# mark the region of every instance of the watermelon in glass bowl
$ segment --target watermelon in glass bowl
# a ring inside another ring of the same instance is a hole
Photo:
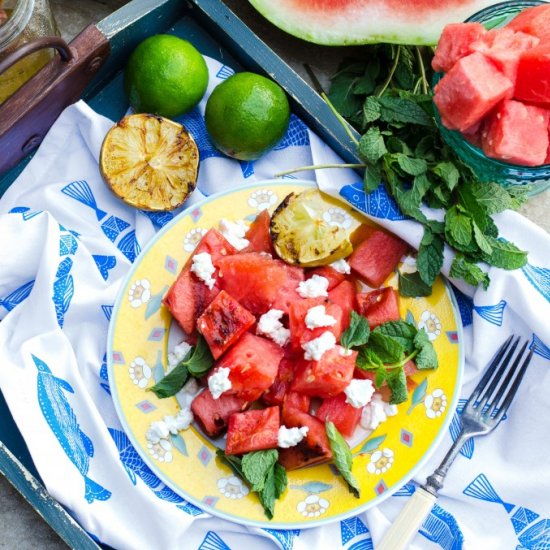
[[[506,186],[531,185],[530,195],[535,195],[550,188],[550,164],[543,164],[536,166],[527,166],[504,161],[489,157],[477,145],[475,141],[456,130],[450,130],[442,122],[438,109],[434,105],[435,118],[444,139],[463,161],[470,166],[480,180],[494,182]],[[546,4],[546,2],[535,0],[530,1],[508,1],[491,6],[476,13],[467,19],[465,23],[480,23],[488,30],[504,27],[518,15],[527,8]],[[443,72],[436,72],[433,79],[433,88],[437,85],[444,76]]]

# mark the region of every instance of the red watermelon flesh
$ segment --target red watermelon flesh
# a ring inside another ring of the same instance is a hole
[[[533,103],[535,103],[550,107],[550,44],[542,46],[523,52],[520,58],[517,71],[517,79],[514,94],[514,98]]]
[[[314,43],[330,45],[344,45],[386,42],[408,44],[436,44],[445,24],[462,22],[476,12],[494,3],[495,0],[323,0],[250,0],[251,4],[263,15],[279,28],[293,35]]]
[[[511,97],[514,89],[513,83],[495,68],[493,64],[480,53],[476,52],[459,60],[435,87],[434,101],[441,115],[443,124],[450,129],[465,131],[481,120],[485,115],[503,99]]]
[[[520,31],[537,37],[543,42],[550,42],[550,5],[542,5],[529,8],[523,11],[510,22],[507,27],[515,31]]]
[[[482,53],[495,65],[497,69],[515,84],[516,80],[518,64],[522,52],[538,45],[540,39],[522,32],[516,32],[506,27],[504,28],[491,30],[471,45],[472,50]]]
[[[471,45],[488,32],[480,23],[453,23],[448,25],[444,28],[437,46],[432,62],[432,68],[438,72],[448,72],[459,59],[472,53]]]
[[[499,106],[489,117],[482,132],[482,149],[487,156],[515,164],[527,166],[535,166],[543,164],[546,158],[549,144],[548,129],[549,111],[535,106],[526,105],[521,102],[512,100],[505,100]]]

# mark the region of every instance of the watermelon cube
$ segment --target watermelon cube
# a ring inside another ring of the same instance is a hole
[[[432,68],[437,72],[448,72],[459,59],[472,53],[471,45],[486,33],[484,26],[479,23],[452,23],[445,26],[440,37],[432,62]]]
[[[223,394],[217,399],[214,399],[209,389],[205,389],[195,397],[191,405],[191,409],[195,419],[199,424],[207,435],[214,438],[220,436],[227,426],[230,415],[244,410],[248,407],[249,403],[245,400],[233,395]]]
[[[370,327],[374,328],[379,325],[389,321],[396,321],[400,319],[398,295],[394,288],[390,287],[386,287],[369,292],[357,294],[357,301],[360,314],[368,319]]]
[[[229,418],[225,451],[227,455],[236,454],[240,454],[267,449],[276,448],[278,444],[278,433],[280,426],[280,411],[278,405],[261,410],[254,410],[233,413]]]
[[[324,399],[316,413],[316,417],[325,422],[329,420],[333,422],[338,431],[345,437],[351,437],[353,434],[360,420],[363,408],[362,407],[356,408],[345,401],[347,397],[344,392],[333,397]]]
[[[345,280],[329,292],[328,300],[332,303],[339,305],[342,310],[342,331],[347,329],[350,323],[352,311],[357,309],[356,294],[356,287],[353,281]]]
[[[507,27],[495,29],[489,31],[475,42],[471,45],[472,50],[483,54],[495,65],[497,69],[515,84],[516,80],[518,64],[522,52],[538,45],[540,39],[522,32],[515,32]]]
[[[518,63],[517,74],[517,79],[513,98],[550,107],[550,44],[542,46],[523,52]]]
[[[533,166],[542,165],[545,161],[549,144],[548,125],[550,114],[548,110],[536,106],[526,105],[521,102],[513,100],[504,100],[489,117],[482,132],[482,147],[484,152],[488,157],[495,158],[511,163],[527,166]]]
[[[402,240],[394,235],[390,234],[376,228],[360,245],[358,245],[348,260],[348,262],[355,273],[361,277],[371,287],[376,288],[381,285],[397,266],[401,258],[408,251],[408,245]]]
[[[550,5],[541,5],[526,9],[514,18],[507,26],[510,29],[523,32],[539,38],[543,42],[550,42]]]
[[[222,290],[218,294],[198,319],[197,322],[197,329],[204,337],[209,346],[213,357],[217,359],[255,323],[256,319],[247,309],[242,306],[226,292]]]
[[[459,60],[435,87],[434,102],[440,113],[444,125],[451,129],[465,131],[476,123],[503,99],[512,97],[514,86],[512,81],[499,72],[494,65],[482,53],[476,52]]]

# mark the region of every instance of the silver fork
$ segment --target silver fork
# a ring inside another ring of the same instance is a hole
[[[417,489],[386,534],[380,545],[376,545],[376,550],[403,550],[419,529],[435,503],[438,491],[442,488],[448,470],[465,442],[472,437],[490,433],[500,422],[511,404],[533,355],[532,349],[526,353],[528,342],[524,342],[519,351],[516,353],[521,338],[510,336],[496,353],[487,370],[468,400],[462,413],[462,428],[457,438],[438,468],[427,479],[426,483]]]

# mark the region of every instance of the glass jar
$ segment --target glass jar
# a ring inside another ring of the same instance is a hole
[[[59,34],[48,0],[0,0],[0,61],[23,45],[45,36],[58,36]],[[53,57],[53,51],[49,49],[44,49],[31,54],[18,62],[0,75],[0,104],[2,103],[39,70]]]
[[[468,142],[460,132],[447,129],[441,122],[437,109],[435,109],[436,121],[444,139],[455,151],[460,158],[471,167],[481,181],[490,181],[498,183],[504,186],[525,185],[531,185],[530,195],[535,195],[550,188],[550,164],[533,167],[522,166],[487,157],[480,148]],[[465,22],[477,22],[482,24],[488,29],[499,28],[505,25],[526,8],[544,4],[543,0],[530,0],[526,1],[512,1],[502,2],[484,9],[469,17]],[[432,85],[435,86],[444,75],[436,72]]]

